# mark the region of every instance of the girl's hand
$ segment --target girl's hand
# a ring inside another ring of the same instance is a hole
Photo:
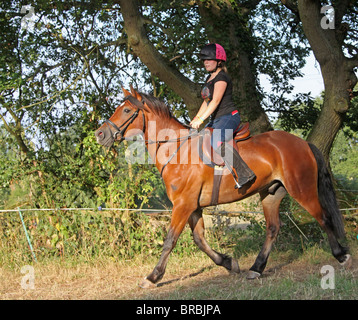
[[[203,123],[203,122],[200,118],[196,117],[190,122],[190,126],[195,129],[198,129]]]

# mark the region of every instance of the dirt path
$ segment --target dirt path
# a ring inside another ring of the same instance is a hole
[[[313,260],[308,263],[302,259],[293,260],[289,257],[281,256],[269,263],[264,275],[260,280],[250,281],[246,280],[246,274],[255,256],[240,259],[241,274],[233,276],[228,274],[226,270],[213,264],[207,257],[198,254],[185,259],[174,258],[170,260],[165,277],[162,282],[157,288],[146,290],[140,289],[138,285],[145,275],[149,273],[155,264],[154,260],[146,263],[135,261],[116,262],[109,260],[92,263],[54,263],[34,265],[32,271],[34,276],[32,289],[29,271],[21,273],[21,266],[15,270],[0,268],[0,299],[42,299],[46,300],[59,299],[77,299],[82,300],[91,299],[107,300],[129,299],[255,299],[283,298],[290,299],[337,299],[346,293],[346,298],[358,299],[358,262],[356,258],[352,267],[349,271],[341,270],[332,258],[323,258],[323,261]],[[337,290],[322,290],[320,286],[321,276],[321,267],[326,264],[334,266],[337,285]]]

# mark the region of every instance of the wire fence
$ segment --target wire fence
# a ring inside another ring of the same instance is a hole
[[[16,213],[19,215],[24,232],[34,261],[37,261],[36,255],[32,245],[31,238],[29,235],[24,218],[23,213],[38,212],[52,212],[56,213],[61,212],[80,212],[97,213],[99,214],[104,211],[121,212],[136,212],[143,213],[146,215],[156,215],[163,216],[168,215],[173,211],[170,209],[147,209],[139,208],[135,209],[121,208],[106,208],[98,207],[96,208],[30,208],[4,209],[0,210],[0,214],[5,213]],[[220,210],[217,208],[208,208],[204,214],[209,215],[226,216],[230,219],[232,217],[240,217],[240,220],[251,220],[254,215],[264,214],[262,211],[232,211]],[[285,215],[290,221],[295,228],[296,228],[306,241],[309,241],[308,237],[291,217],[293,213],[285,211],[279,213]],[[358,215],[358,208],[345,208],[340,210],[343,212],[353,212],[342,216],[346,218],[356,216]]]
[[[139,208],[135,209],[121,208],[105,208],[99,207],[97,208],[41,208],[27,208],[29,209],[21,208],[22,213],[23,212],[30,211],[89,211],[94,212],[99,211],[97,212],[104,211],[127,211],[142,212],[146,212],[150,214],[152,212],[156,213],[165,212],[171,212],[171,209],[143,209]],[[1,209],[0,213],[5,213],[18,212],[19,209]]]
[[[0,213],[18,213],[19,209],[23,212],[40,211],[51,211],[49,212],[58,211],[87,211],[91,212],[112,211],[141,212],[145,214],[150,214],[171,213],[173,209],[147,209],[139,208],[135,209],[127,208],[105,208],[99,207],[97,208],[28,208],[6,209],[1,209]],[[263,211],[231,211],[216,209],[208,209],[205,213],[212,214],[218,214],[234,216],[234,215],[257,214],[263,214]],[[348,211],[358,211],[358,208],[344,208],[339,210],[343,212]],[[292,214],[294,213],[285,211],[279,213],[283,214]]]

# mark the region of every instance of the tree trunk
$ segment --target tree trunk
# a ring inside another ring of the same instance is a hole
[[[308,136],[307,140],[313,143],[320,149],[328,164],[329,155],[335,138],[343,123],[343,115],[347,112],[350,103],[349,90],[353,88],[347,78],[350,74],[349,70],[345,70],[344,66],[345,64],[343,60],[341,64],[336,62],[322,64],[322,72],[324,80],[325,92],[322,109],[311,131]]]

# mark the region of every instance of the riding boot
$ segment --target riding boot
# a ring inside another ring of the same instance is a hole
[[[236,188],[241,188],[247,183],[253,180],[256,176],[255,174],[248,166],[243,160],[235,148],[225,143],[223,143],[216,151],[223,159],[226,166],[230,171],[233,175],[236,183]],[[234,171],[231,169],[235,168],[236,175]],[[237,180],[236,178],[237,174]]]

